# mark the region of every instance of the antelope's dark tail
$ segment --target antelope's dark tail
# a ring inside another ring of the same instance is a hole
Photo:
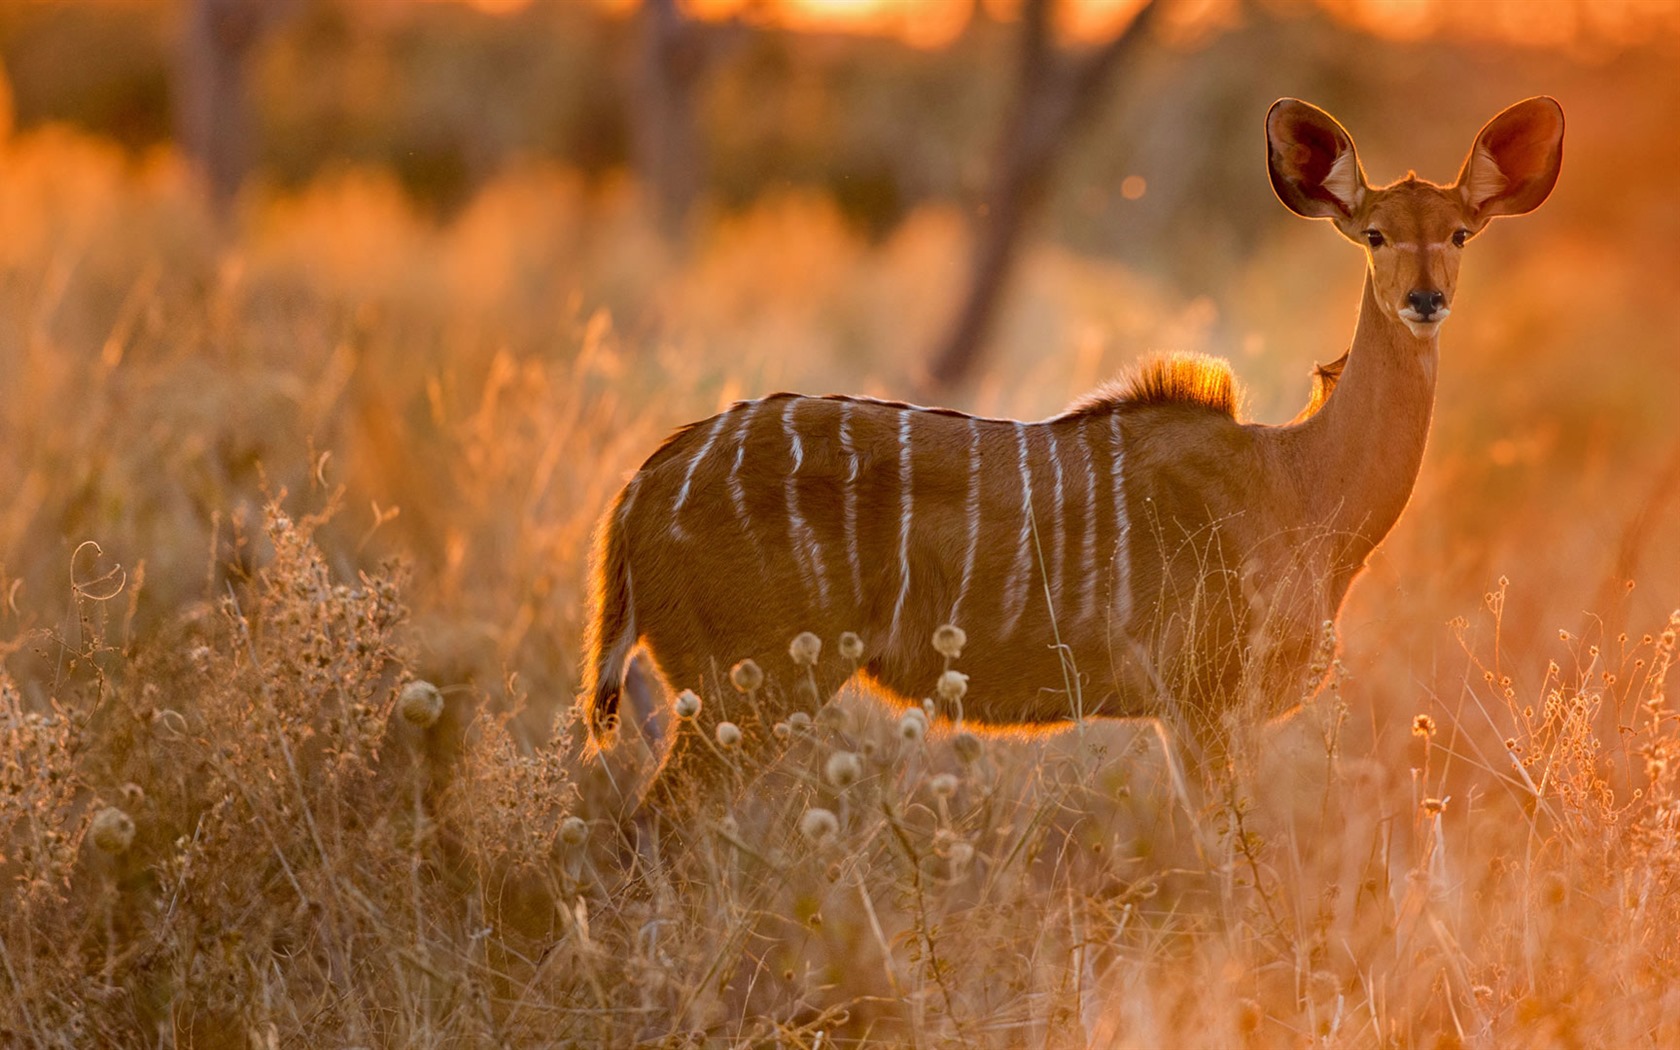
[[[592,741],[599,747],[617,725],[626,664],[637,637],[632,599],[632,582],[621,510],[627,494],[621,491],[597,528],[591,564],[591,615],[586,630],[583,670],[584,680],[580,699]]]

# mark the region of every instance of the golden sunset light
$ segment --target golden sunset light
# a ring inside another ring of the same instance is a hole
[[[1417,40],[1445,33],[1536,47],[1558,47],[1585,40],[1626,46],[1655,33],[1680,32],[1680,0],[1255,0],[1253,6],[1279,17],[1299,17],[1311,6],[1366,32],[1397,40]],[[942,48],[958,37],[978,13],[1005,23],[1016,20],[1022,0],[677,0],[690,16],[706,20],[740,19],[807,32],[835,32],[893,36],[919,47]],[[1057,31],[1072,41],[1094,41],[1110,36],[1134,16],[1142,0],[1057,0]],[[1239,16],[1246,5],[1239,0],[1187,0],[1173,16],[1182,20],[1224,22]],[[425,0],[429,2],[463,3],[492,14],[515,14],[528,8],[533,0]],[[643,0],[589,0],[600,9],[626,15],[635,10]]]
[[[0,1047],[769,1048],[788,1049],[1680,1047],[1680,296],[1678,0],[37,0],[0,6]]]

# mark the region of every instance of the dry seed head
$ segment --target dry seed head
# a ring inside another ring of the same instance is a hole
[[[760,667],[752,659],[743,659],[732,667],[730,671],[730,681],[739,692],[750,693],[760,688],[764,681],[764,676]]]
[[[1415,716],[1412,726],[1412,735],[1428,739],[1436,733],[1436,725],[1432,717],[1426,713],[1421,713]]]
[[[922,710],[931,723],[936,713],[936,706],[934,700],[930,697],[922,699]]]
[[[675,712],[679,718],[692,719],[698,714],[701,708],[701,699],[691,690],[684,689],[677,697],[675,703]]]
[[[959,703],[965,695],[968,687],[969,676],[953,670],[947,670],[941,674],[936,687],[936,691],[942,699],[949,703]]]
[[[1426,797],[1422,802],[1422,807],[1426,814],[1431,815],[1438,815],[1444,811],[1446,800],[1430,797]]]
[[[968,842],[960,839],[951,843],[947,850],[947,856],[954,869],[960,869],[966,866],[972,859],[974,855],[974,847]]]
[[[569,846],[576,846],[582,843],[587,838],[588,828],[586,822],[575,814],[565,818],[560,825],[559,833],[560,841]]]
[[[841,656],[847,660],[856,661],[861,659],[864,651],[864,643],[860,636],[854,632],[846,631],[840,635],[838,644]]]
[[[860,759],[856,754],[846,751],[837,751],[828,758],[825,768],[825,776],[830,783],[839,788],[845,788],[856,782],[862,777],[863,767]]]
[[[422,729],[430,728],[437,722],[443,710],[444,702],[440,692],[432,683],[418,679],[405,684],[399,695],[398,708],[402,718],[410,724]]]
[[[938,797],[947,798],[955,794],[958,786],[958,779],[955,775],[948,773],[940,773],[931,778],[929,782],[930,790]]]
[[[730,748],[738,746],[742,739],[742,732],[734,722],[724,721],[718,724],[715,731],[717,743],[723,747]]]
[[[130,847],[135,836],[135,824],[128,814],[116,807],[107,807],[98,812],[92,821],[89,834],[95,846],[102,851],[113,855],[122,853]]]
[[[797,711],[792,713],[788,716],[787,723],[791,730],[797,731],[809,729],[812,723],[810,715],[805,712]]]
[[[789,647],[789,653],[795,664],[807,667],[813,667],[817,663],[822,647],[822,641],[816,634],[807,631],[801,633],[794,638]]]
[[[822,726],[833,732],[841,733],[847,731],[849,720],[846,710],[838,704],[830,703],[819,709],[817,719]]]
[[[787,740],[791,737],[792,731],[788,722],[780,721],[773,725],[773,733],[776,738],[783,741]]]
[[[959,759],[966,763],[972,763],[980,758],[982,751],[981,741],[973,733],[964,731],[956,735],[953,740],[953,747]]]
[[[966,634],[962,629],[951,624],[946,624],[937,628],[932,637],[933,647],[942,655],[949,659],[958,659],[966,642]]]
[[[912,743],[920,742],[926,735],[928,728],[928,721],[926,716],[920,708],[912,708],[907,710],[901,715],[898,725],[898,731],[901,738]]]
[[[822,843],[833,837],[839,830],[838,817],[831,811],[817,806],[808,810],[800,820],[800,831],[805,837],[813,842]]]

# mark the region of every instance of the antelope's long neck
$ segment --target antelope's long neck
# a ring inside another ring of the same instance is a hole
[[[1343,373],[1323,407],[1315,415],[1290,430],[1311,522],[1351,539],[1355,556],[1361,561],[1391,529],[1409,499],[1419,471],[1432,415],[1438,351],[1436,334],[1421,338],[1380,308],[1367,275],[1353,344]]]

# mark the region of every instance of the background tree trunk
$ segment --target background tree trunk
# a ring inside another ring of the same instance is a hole
[[[993,177],[981,210],[968,287],[953,322],[933,353],[926,380],[930,393],[956,388],[972,373],[996,319],[1027,220],[1041,204],[1057,163],[1080,126],[1088,120],[1103,96],[1114,72],[1147,35],[1158,5],[1150,0],[1127,27],[1096,49],[1080,56],[1064,55],[1054,46],[1051,19],[1052,0],[1026,0],[1021,13],[1020,51],[1014,101],[1000,137]]]
[[[231,201],[253,160],[252,123],[247,87],[248,61],[266,32],[291,7],[290,0],[188,0],[179,52],[176,91],[177,134],[182,148],[204,174],[217,209],[224,209]]]
[[[637,48],[631,125],[636,162],[643,185],[651,197],[662,232],[673,238],[680,236],[702,183],[704,161],[697,121],[699,89],[709,63],[709,48],[703,28],[682,13],[676,0],[645,0],[640,11],[641,24]]]

